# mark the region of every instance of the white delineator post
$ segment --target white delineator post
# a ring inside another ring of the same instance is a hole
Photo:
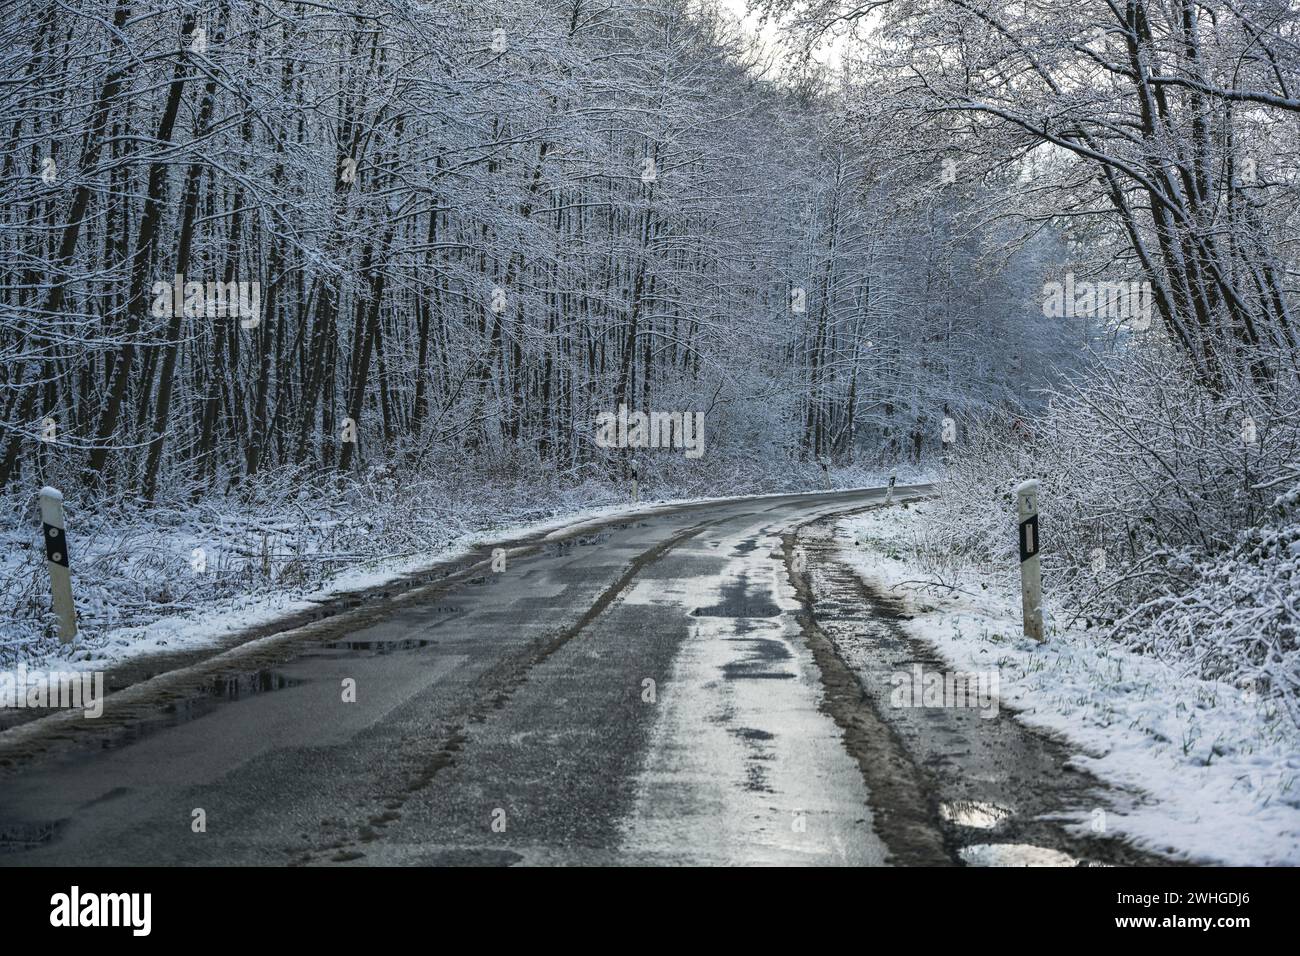
[[[1021,484],[1016,491],[1019,521],[1019,550],[1022,585],[1022,599],[1024,634],[1040,642],[1045,641],[1042,606],[1041,573],[1039,553],[1040,548],[1038,516],[1039,481],[1030,480]]]
[[[637,461],[634,457],[631,461],[631,493],[633,503],[638,503],[639,499],[638,474],[638,466]]]
[[[41,490],[39,497],[46,554],[47,569],[51,579],[53,606],[59,621],[61,642],[70,643],[77,634],[76,616],[71,587],[66,529],[64,515],[62,493],[48,486]]]
[[[888,486],[886,497],[886,504],[891,504],[893,497],[896,480],[896,475],[891,475]]]

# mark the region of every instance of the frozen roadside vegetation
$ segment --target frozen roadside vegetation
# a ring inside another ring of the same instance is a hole
[[[909,600],[916,617],[905,625],[932,644],[958,668],[997,666],[1004,704],[1019,711],[1021,720],[1062,733],[1079,749],[1078,764],[1102,778],[1147,794],[1147,801],[1107,823],[1155,851],[1232,864],[1300,864],[1300,477],[1294,397],[1281,390],[1256,403],[1247,390],[1216,400],[1189,386],[1172,359],[1127,357],[1128,368],[1099,370],[1090,381],[1052,395],[1045,414],[1032,425],[974,424],[963,436],[937,497],[919,507],[872,513],[843,524],[853,540],[852,561],[863,577]],[[1048,641],[1041,647],[1022,637],[1014,487],[1030,476],[1042,481],[1040,528]]]
[[[991,422],[972,424],[948,471],[941,498],[949,516],[948,530],[929,543],[937,568],[947,559],[1014,568],[1017,543],[1006,524],[1013,488],[1028,477],[1041,479],[1042,565],[1063,622],[1095,627],[1125,646],[1175,664],[1200,677],[1224,682],[1272,703],[1300,725],[1300,394],[1279,385],[1270,390],[1240,387],[1218,398],[1193,385],[1174,355],[1152,349],[1100,365],[1087,377],[1051,394],[1044,413],[1027,429]]]
[[[0,667],[54,665],[102,666],[136,654],[201,646],[238,631],[273,621],[331,595],[370,587],[458,555],[478,544],[629,511],[628,485],[597,476],[582,480],[481,461],[475,470],[445,462],[399,478],[390,469],[376,469],[332,487],[313,484],[290,472],[264,476],[228,497],[201,499],[189,507],[140,509],[125,502],[87,504],[71,496],[66,502],[72,575],[80,632],[74,645],[58,643],[34,497],[5,501],[0,552],[0,605],[8,609],[0,625]],[[815,464],[732,460],[707,476],[658,468],[643,456],[642,509],[666,502],[729,495],[774,493],[820,487],[823,475]],[[882,484],[880,469],[848,468],[833,472],[833,485],[845,488]]]

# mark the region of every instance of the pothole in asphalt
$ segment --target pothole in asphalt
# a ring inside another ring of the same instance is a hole
[[[994,829],[1012,815],[1012,811],[990,802],[974,801],[954,801],[939,804],[940,817],[945,821],[963,827],[978,829]]]
[[[969,866],[1000,867],[1073,867],[1078,865],[1078,860],[1064,852],[1029,844],[979,844],[963,847],[959,851],[960,858]]]
[[[124,726],[119,731],[101,740],[102,749],[111,749],[134,743],[154,733],[184,724],[209,714],[223,704],[254,697],[296,686],[302,682],[270,669],[213,678],[198,686],[189,689],[185,696],[173,700],[162,707],[161,712]]]

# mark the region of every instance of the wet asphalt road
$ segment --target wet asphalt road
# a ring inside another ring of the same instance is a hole
[[[880,504],[882,491],[754,499],[679,508],[511,544],[503,571],[491,572],[484,556],[351,609],[248,642],[113,694],[99,722],[61,716],[0,732],[0,865],[196,864],[405,865],[474,864],[956,864],[964,839],[950,812],[967,790],[933,777],[934,749],[949,755],[945,775],[977,781],[974,793],[1015,809],[1018,794],[1041,789],[1023,778],[998,794],[999,762],[1056,778],[1068,754],[1011,726],[1001,744],[971,745],[991,721],[950,722],[931,733],[915,714],[897,729],[873,696],[871,647],[898,652],[898,637],[884,643],[870,598],[825,597],[836,623],[818,623],[818,596],[838,586],[828,516]],[[1064,784],[1032,807],[1034,817],[1087,803],[1091,781]],[[1038,828],[1034,841],[1081,858],[1077,840]],[[856,616],[841,613],[846,600],[859,600]]]

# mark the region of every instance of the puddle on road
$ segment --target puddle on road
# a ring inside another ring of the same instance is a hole
[[[166,705],[163,709],[164,718],[158,722],[168,726],[176,726],[207,714],[221,704],[285,689],[302,683],[270,669],[263,669],[255,672],[215,678],[187,696]]]
[[[178,700],[171,701],[161,708],[162,715],[147,719],[168,726],[187,721],[205,713],[217,704],[286,688],[299,683],[268,668],[257,671],[213,678],[198,686],[186,689]],[[26,708],[24,715],[29,721],[63,712],[61,708]],[[115,682],[108,682],[104,690],[106,707],[112,704],[111,694],[124,688]],[[155,675],[146,672],[144,680],[152,679]],[[9,729],[1,725],[0,729]]]
[[[975,801],[954,801],[940,804],[939,811],[941,819],[959,826],[977,829],[994,829],[1012,815],[1011,810],[989,802]]]
[[[222,705],[298,686],[304,682],[268,668],[213,678],[198,686],[186,689],[152,714],[127,724],[101,742],[103,749],[111,749],[132,744],[152,734],[184,724],[209,714]],[[434,640],[409,638],[399,640],[341,641],[319,644],[300,653],[297,659],[319,656],[341,657],[352,654],[378,656],[404,651],[416,650],[436,644]],[[321,652],[335,652],[325,656]]]
[[[302,682],[270,669],[213,678],[198,686],[190,688],[177,699],[173,699],[151,715],[126,724],[100,741],[102,749],[113,749],[135,743],[155,733],[188,723],[212,712],[222,705],[297,686]]]
[[[1008,843],[1004,844],[980,844],[963,847],[959,850],[960,857],[967,865],[989,867],[1076,867],[1079,861],[1064,852],[1034,845]]]
[[[265,669],[254,672],[227,677],[214,678],[201,688],[191,699],[209,699],[218,698],[230,701],[253,695],[284,689],[299,683],[270,669]]]
[[[209,713],[221,704],[286,689],[303,683],[272,669],[262,669],[257,671],[215,678],[162,708],[162,713],[157,719],[147,719],[136,728],[129,728],[125,731],[134,739],[157,730],[187,722]],[[410,638],[397,640],[342,641],[319,644],[317,650],[340,652],[341,655],[364,654],[380,656],[403,651],[416,650],[436,644],[434,640]],[[313,652],[309,651],[299,657],[311,657]]]

